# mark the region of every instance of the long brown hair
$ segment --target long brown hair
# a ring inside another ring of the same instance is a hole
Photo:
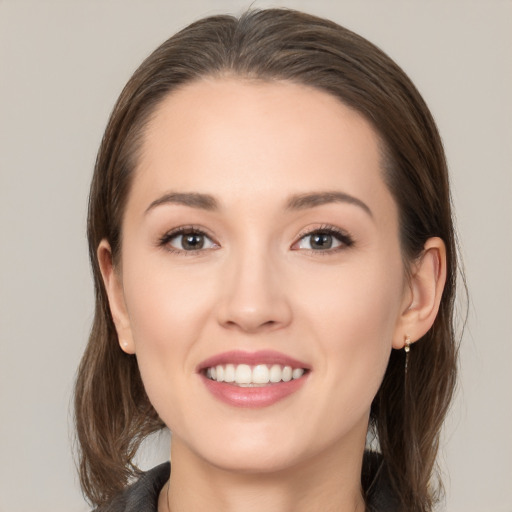
[[[98,155],[89,200],[88,229],[89,248],[95,284],[95,316],[90,338],[78,372],[75,393],[75,412],[80,461],[79,466],[82,487],[90,502],[99,505],[108,502],[138,471],[132,460],[142,440],[164,426],[145,393],[135,358],[120,351],[95,251],[104,237],[111,245],[114,262],[119,261],[123,212],[137,162],[141,140],[148,120],[163,98],[178,87],[206,76],[230,75],[263,80],[282,80],[308,85],[330,93],[368,119],[380,135],[383,147],[385,180],[399,208],[402,252],[406,267],[421,253],[427,238],[440,236],[446,244],[448,275],[438,315],[432,328],[412,349],[406,379],[404,373],[404,352],[393,351],[380,389],[372,404],[370,427],[376,435],[393,487],[408,512],[428,512],[435,502],[435,489],[432,482],[441,426],[453,393],[456,373],[456,346],[453,323],[453,314],[457,261],[446,161],[440,137],[430,112],[417,90],[402,70],[383,52],[365,39],[330,21],[287,9],[251,10],[240,17],[214,16],[195,22],[166,41],[143,62],[124,88],[111,115]]]

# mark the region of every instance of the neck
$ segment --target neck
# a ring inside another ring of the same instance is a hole
[[[294,467],[279,471],[251,473],[243,473],[222,469],[214,466],[193,454],[179,439],[173,438],[171,451],[172,469],[172,478],[161,494],[159,504],[159,512],[188,512],[196,510],[207,510],[211,512],[259,512],[263,510],[270,512],[364,512],[365,507],[361,489],[360,477],[364,444],[357,443],[357,448],[351,448],[343,454],[331,448],[328,453],[317,454],[314,458],[302,461]]]

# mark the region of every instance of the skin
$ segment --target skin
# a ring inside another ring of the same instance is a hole
[[[171,451],[172,479],[160,496],[159,510],[178,512],[194,510],[227,511],[344,511],[365,510],[359,482],[370,407],[385,372],[391,350],[403,348],[406,335],[414,342],[430,328],[436,315],[445,278],[445,252],[442,240],[430,238],[420,259],[411,263],[409,276],[401,258],[396,205],[382,178],[378,137],[369,122],[328,93],[291,83],[250,81],[227,77],[198,81],[170,94],[158,107],[147,129],[123,221],[121,265],[113,267],[108,241],[101,241],[98,255],[122,350],[136,355],[148,397],[173,434]],[[255,409],[235,407],[219,401],[206,388],[195,368],[214,354],[236,349],[250,351],[273,349],[307,363],[311,369],[302,388],[271,406]],[[339,191],[365,204],[337,201],[301,209],[286,208],[291,195]],[[208,234],[203,250],[186,252],[178,236],[162,245],[159,240],[174,228],[193,225]],[[168,192],[210,194],[219,206],[212,210],[168,202],[147,208]],[[334,225],[354,241],[334,241],[334,249],[311,249],[309,233]]]

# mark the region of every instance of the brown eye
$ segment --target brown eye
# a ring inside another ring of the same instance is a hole
[[[320,250],[318,251],[333,249],[341,246],[342,242],[331,233],[327,232],[314,232],[301,238],[299,242],[298,247],[299,249]]]
[[[299,241],[291,248],[296,249],[310,250],[319,252],[339,249],[353,245],[353,240],[348,234],[332,229],[322,229],[320,230],[313,231],[301,237]]]
[[[199,231],[185,231],[187,232],[172,233],[165,237],[163,241],[164,244],[177,251],[183,251],[188,252],[214,248],[218,246],[205,234]]]
[[[317,233],[310,236],[310,245],[312,249],[329,249],[333,247],[334,239],[332,235],[324,233]]]
[[[182,241],[181,239],[181,244],[184,250],[195,250],[203,248],[205,241],[205,237],[200,234],[187,234],[181,235]]]

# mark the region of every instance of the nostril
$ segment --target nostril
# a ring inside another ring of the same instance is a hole
[[[230,329],[239,329],[245,332],[256,332],[268,330],[271,330],[279,326],[279,322],[275,320],[271,320],[261,321],[255,318],[240,318],[233,320],[229,320],[224,322],[224,326]]]
[[[291,307],[284,294],[274,295],[268,294],[264,296],[253,290],[253,294],[227,294],[219,298],[216,309],[216,315],[218,323],[225,328],[233,330],[237,329],[243,332],[255,332],[272,330],[289,325],[292,317]]]

